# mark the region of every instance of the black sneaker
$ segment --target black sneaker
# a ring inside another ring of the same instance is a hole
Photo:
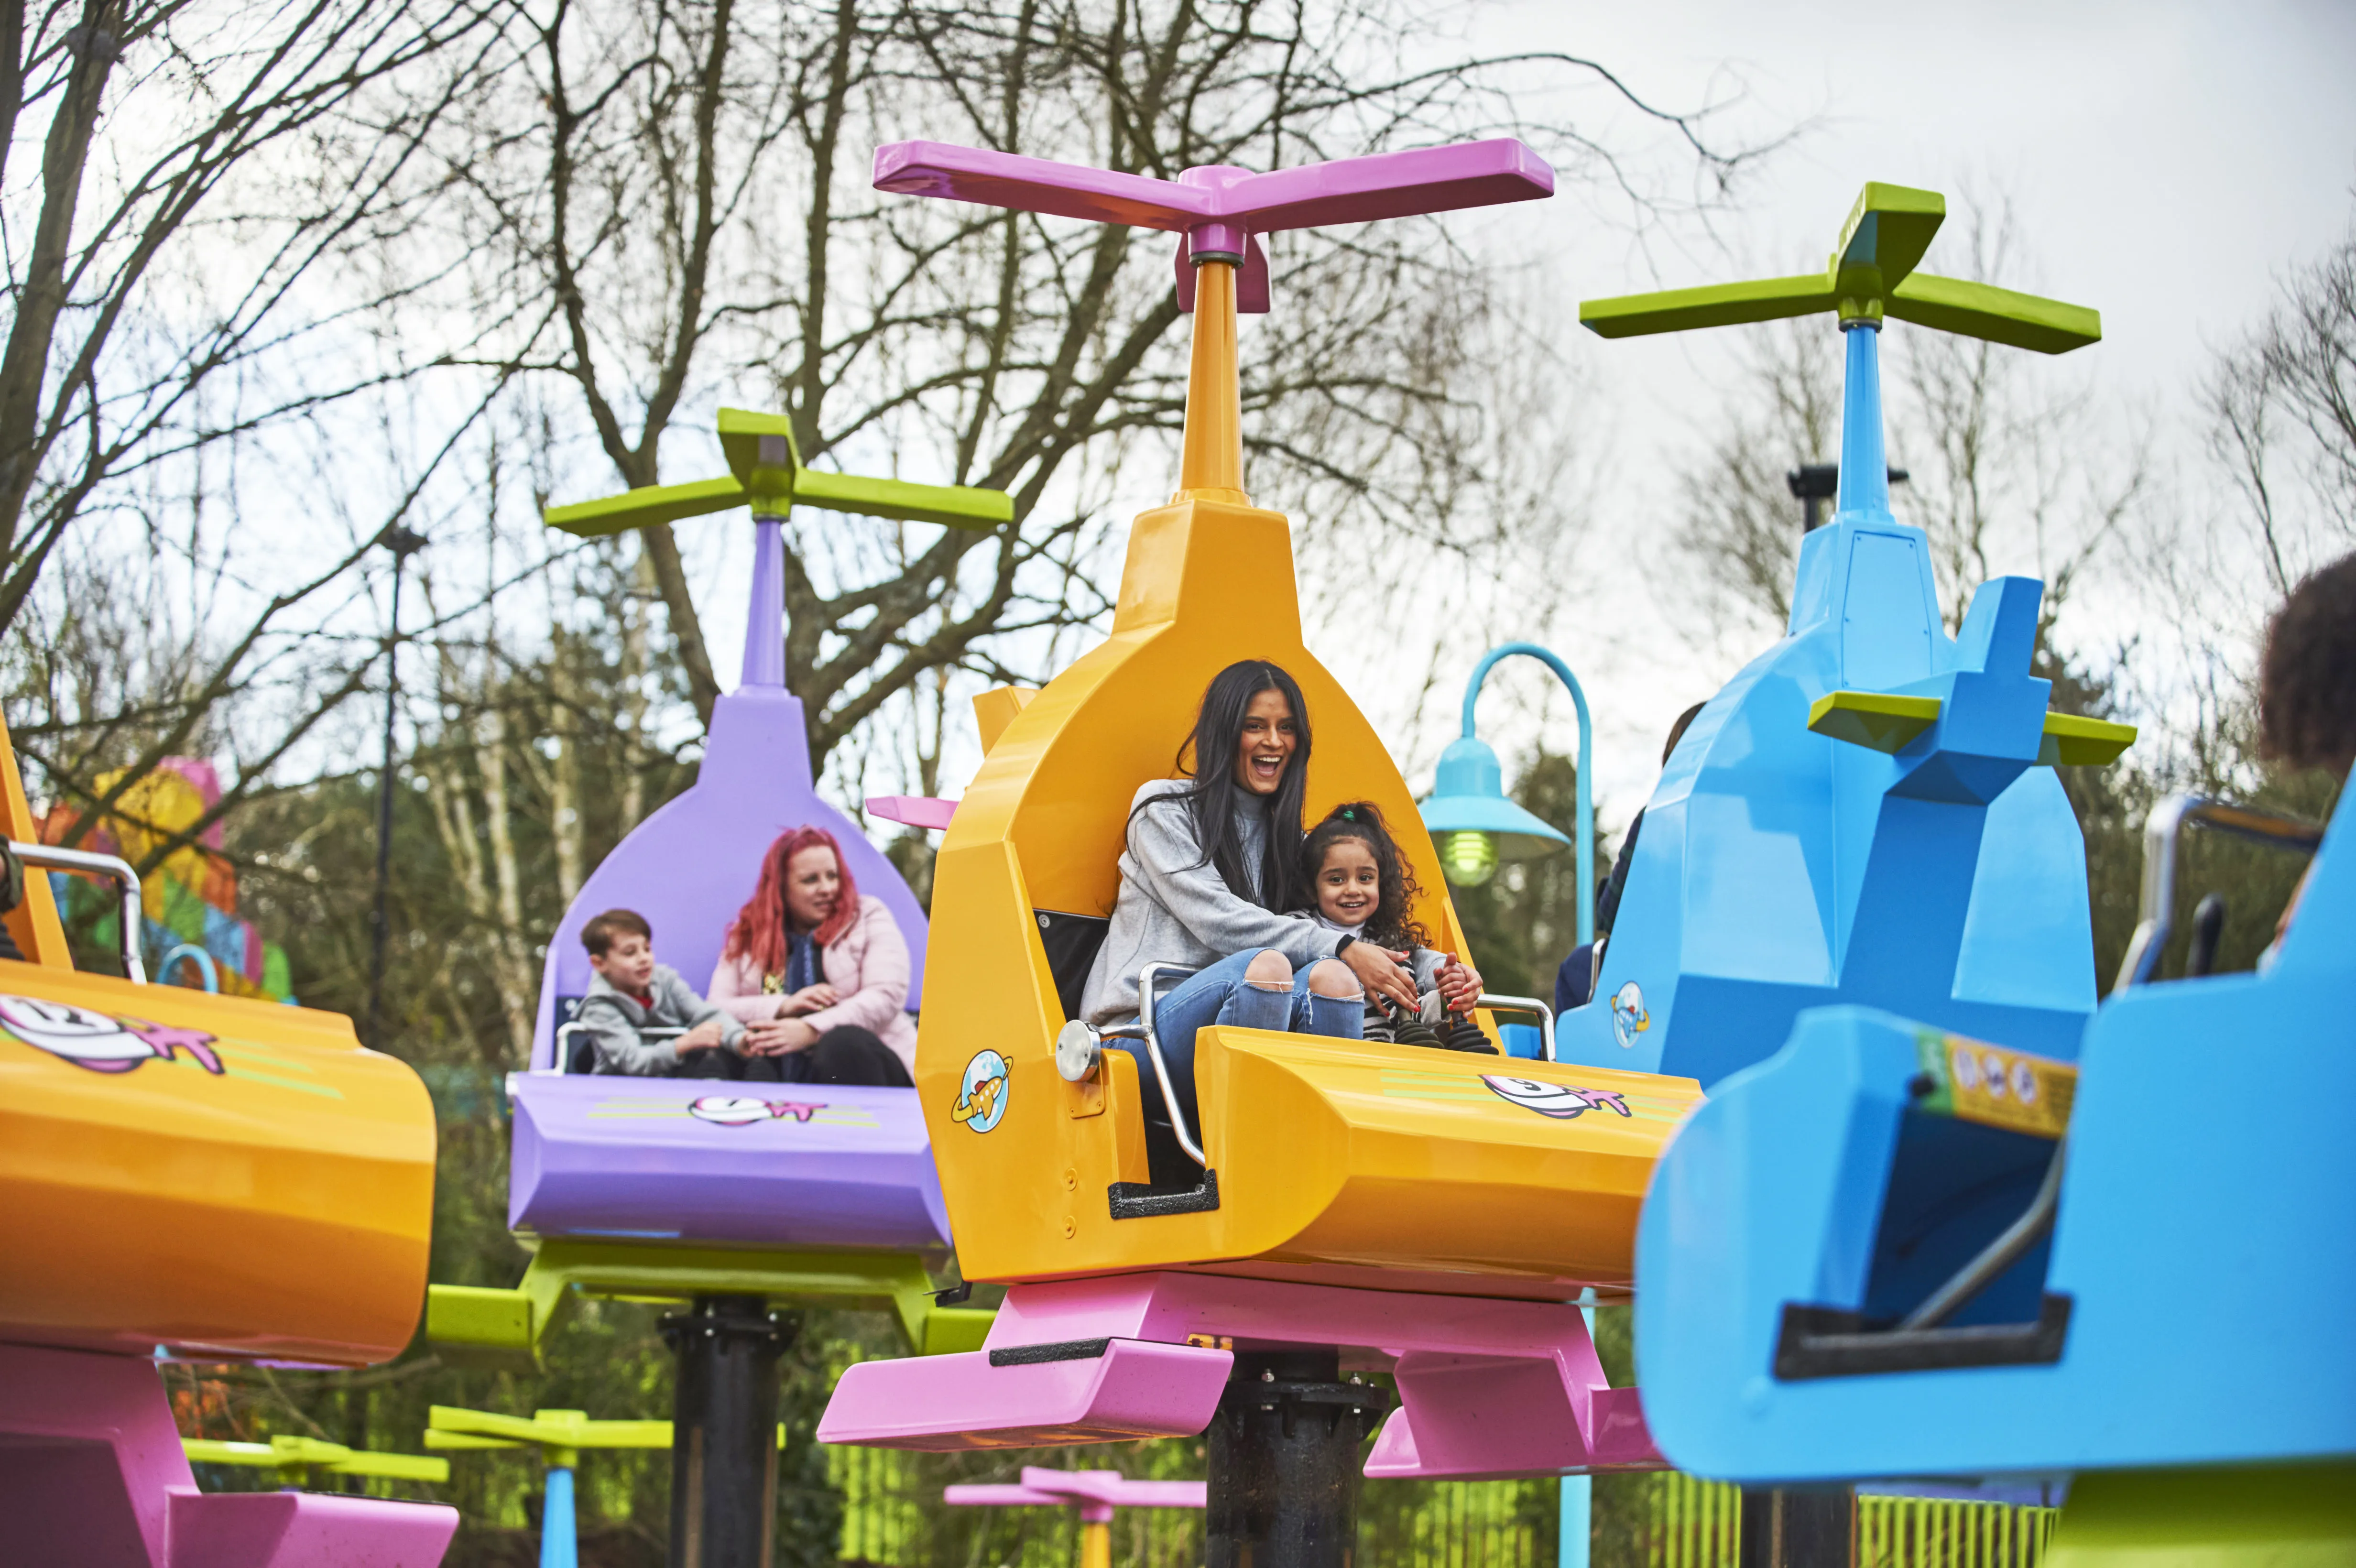
[[[1440,1036],[1428,1025],[1417,1019],[1411,1017],[1401,1019],[1396,1029],[1396,1043],[1426,1048],[1441,1048],[1443,1043]]]
[[[1445,1031],[1444,1044],[1446,1049],[1462,1052],[1497,1055],[1498,1049],[1471,1019],[1451,1017]]]

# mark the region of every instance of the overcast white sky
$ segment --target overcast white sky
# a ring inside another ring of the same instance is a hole
[[[1569,288],[1581,298],[1820,266],[1862,182],[1876,178],[1945,191],[2000,188],[2011,197],[2040,291],[2101,310],[2105,341],[2069,358],[2106,401],[2140,401],[2160,416],[2163,443],[2193,440],[2185,400],[2215,347],[2235,339],[2271,301],[2275,278],[2346,234],[2356,207],[2356,4],[2335,0],[2206,4],[2187,0],[1896,5],[1851,0],[1655,0],[1644,5],[1513,5],[1490,16],[1478,37],[1483,47],[1554,48],[1603,61],[1654,101],[1682,108],[1744,84],[1728,126],[1811,125],[1742,186],[1740,205],[1708,235],[1670,233],[1642,243],[1577,200],[1556,200],[1542,216]],[[1574,330],[1568,349],[1589,365],[1614,424],[1606,540],[1597,560],[1608,571],[1670,496],[1660,456],[1695,444],[1726,334],[1602,342]],[[1567,632],[1558,648],[1581,672],[1599,713],[1598,778],[1615,825],[1648,793],[1665,718],[1713,690],[1731,670],[1698,668],[1653,639],[1633,650],[1622,624]],[[1935,243],[1925,269],[1943,272]]]
[[[1615,831],[1649,793],[1667,719],[1733,673],[1657,632],[1658,617],[1675,614],[1676,584],[1624,581],[1671,508],[1674,456],[1694,453],[1719,416],[1729,334],[1602,342],[1575,327],[1577,299],[1822,266],[1862,182],[1878,179],[1942,190],[1954,202],[1972,189],[2008,196],[2031,266],[2023,285],[2102,311],[2105,341],[2061,361],[2054,373],[2091,378],[2097,401],[2154,417],[2163,448],[2188,454],[2198,439],[2187,402],[2215,347],[2236,339],[2271,304],[2276,278],[2349,231],[2356,195],[2356,0],[2250,0],[2232,5],[2181,0],[1987,0],[1924,6],[1849,0],[1665,0],[1616,6],[1527,1],[1474,13],[1470,51],[1559,50],[1603,62],[1651,101],[1681,110],[1740,92],[1713,133],[1733,143],[1802,125],[1804,133],[1743,179],[1735,206],[1703,225],[1671,223],[1642,232],[1571,185],[1554,201],[1448,220],[1542,263],[1563,324],[1558,345],[1590,385],[1590,448],[1606,452],[1599,533],[1579,559],[1605,587],[1549,639],[1580,674],[1596,713],[1600,819]],[[712,643],[732,671],[743,618],[730,568],[749,545],[734,533],[696,549]],[[1328,660],[1385,727],[1377,674],[1350,668],[1347,656]],[[1510,758],[1532,738],[1502,710],[1493,738]],[[1554,702],[1548,745],[1568,752],[1575,738],[1567,704]],[[1589,88],[1569,101],[1585,130],[1610,100]],[[1526,696],[1544,686],[1535,666],[1500,678]],[[944,788],[956,794],[978,757],[952,758]],[[1925,269],[1963,271],[1944,236]],[[1429,757],[1428,735],[1393,741]],[[1486,640],[1505,642],[1526,629],[1498,624]],[[1655,139],[1650,173],[1671,169]],[[1141,507],[1162,498],[1141,475]]]

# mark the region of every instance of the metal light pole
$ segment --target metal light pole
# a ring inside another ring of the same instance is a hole
[[[1814,531],[1823,524],[1822,505],[1838,495],[1838,464],[1810,464],[1787,471],[1787,485],[1793,496],[1802,501],[1804,508],[1804,533]],[[1910,472],[1890,467],[1887,472],[1889,484],[1894,485],[1907,483]]]
[[[366,1043],[372,1049],[382,1049],[381,1022],[382,990],[389,939],[389,878],[395,782],[395,729],[397,711],[401,591],[407,560],[428,542],[423,536],[394,524],[387,528],[378,541],[393,553],[393,572],[391,604],[391,628],[387,646],[386,696],[379,800],[371,940],[372,951],[368,998]]]
[[[1441,753],[1431,794],[1418,805],[1425,826],[1439,846],[1444,876],[1455,886],[1476,886],[1488,880],[1500,859],[1526,859],[1553,853],[1567,842],[1561,832],[1505,796],[1501,766],[1493,749],[1475,736],[1475,707],[1485,675],[1504,657],[1518,655],[1538,659],[1560,679],[1572,696],[1579,729],[1575,786],[1575,849],[1578,869],[1578,938],[1583,944],[1594,940],[1593,811],[1591,776],[1591,722],[1582,688],[1564,660],[1536,643],[1514,642],[1492,649],[1477,663],[1466,687],[1462,713],[1462,735]]]

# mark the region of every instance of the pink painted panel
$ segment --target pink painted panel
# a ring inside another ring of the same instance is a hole
[[[455,1509],[442,1506],[295,1492],[207,1495],[198,1491],[156,1368],[144,1358],[0,1345],[0,1543],[9,1563],[102,1563],[130,1568],[437,1568],[460,1520]]]
[[[820,1429],[821,1439],[933,1448],[1007,1446],[1201,1431],[1215,1408],[1229,1350],[1308,1346],[1369,1351],[1394,1366],[1402,1402],[1379,1437],[1366,1474],[1386,1477],[1490,1477],[1662,1467],[1636,1391],[1610,1389],[1579,1308],[1573,1304],[1470,1298],[1158,1272],[1013,1285],[993,1323],[982,1353],[920,1361],[863,1363],[846,1377]],[[1108,1341],[1106,1357],[991,1369],[989,1353],[1085,1344]],[[1169,1374],[1148,1353],[1207,1359],[1190,1361],[1183,1401],[1156,1383]],[[1154,1432],[1121,1428],[1113,1413],[1142,1410],[1158,1395],[1169,1401],[1149,1419]],[[946,1361],[965,1363],[948,1380],[936,1375]]]
[[[937,1451],[1034,1446],[1198,1434],[1207,1425],[1233,1362],[1230,1353],[1215,1349],[1113,1339],[1101,1355],[993,1367],[988,1351],[858,1363],[841,1379],[819,1429],[819,1441]]]

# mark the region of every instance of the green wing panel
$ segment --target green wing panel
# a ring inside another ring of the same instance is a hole
[[[548,525],[580,537],[602,537],[663,523],[669,523],[746,505],[748,497],[743,485],[734,476],[673,485],[641,487],[616,496],[548,509],[544,516]]]
[[[2136,727],[2092,718],[2049,711],[2045,717],[2038,763],[2047,765],[2103,765],[2116,760],[2137,736]]]
[[[926,485],[894,480],[868,478],[805,468],[795,476],[794,502],[870,517],[981,529],[993,528],[1012,520],[1012,498],[1002,491],[975,487]]]
[[[1817,699],[1811,707],[1808,729],[1835,740],[1889,753],[1898,752],[1935,722],[1943,707],[1939,699],[1858,690],[1837,690]]]
[[[2089,308],[1997,287],[1916,272],[1905,278],[1885,300],[1886,315],[1923,326],[2050,354],[2061,354],[2101,340],[2100,313]]]

